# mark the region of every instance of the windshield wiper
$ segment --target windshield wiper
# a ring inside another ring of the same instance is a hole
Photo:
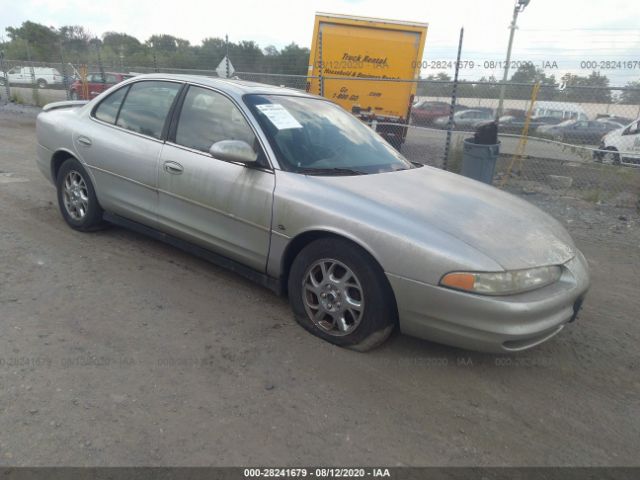
[[[314,175],[365,175],[368,173],[350,168],[337,168],[339,167],[331,168],[306,168],[302,167],[297,169],[297,172],[300,173]]]

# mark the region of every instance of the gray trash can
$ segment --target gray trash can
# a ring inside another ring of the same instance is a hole
[[[475,143],[475,138],[468,138],[464,140],[463,150],[462,175],[488,184],[492,184],[496,163],[499,153],[500,142],[488,145]]]

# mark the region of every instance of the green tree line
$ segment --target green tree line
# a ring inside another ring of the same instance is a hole
[[[214,70],[228,51],[230,59],[236,71],[306,75],[310,49],[291,43],[280,50],[272,45],[262,48],[254,41],[225,42],[224,38],[216,37],[205,38],[200,45],[192,45],[188,40],[165,34],[154,35],[143,41],[125,33],[106,32],[99,37],[94,35],[81,26],[64,26],[58,29],[26,20],[20,27],[10,27],[6,29],[8,40],[0,43],[0,48],[6,59],[22,61],[61,62],[96,66],[101,64],[110,69],[140,67],[155,67]]]
[[[533,84],[540,81],[541,85],[537,99],[542,100],[593,103],[613,103],[640,104],[640,81],[628,82],[625,89],[616,95],[617,92],[610,90],[610,81],[606,76],[593,72],[586,76],[567,74],[557,80],[554,75],[548,75],[541,69],[526,63],[521,65],[511,76],[505,89],[505,98],[525,100],[531,98]],[[480,78],[477,82],[460,82],[457,91],[458,97],[477,98],[499,98],[500,88],[498,81],[494,76]],[[420,85],[418,95],[438,96],[447,97],[451,95],[451,86],[452,78],[447,74],[442,72],[437,74],[428,76],[424,79],[430,81]]]

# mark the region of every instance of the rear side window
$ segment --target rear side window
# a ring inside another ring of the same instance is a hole
[[[116,125],[129,130],[160,139],[167,115],[176,96],[181,88],[181,84],[158,81],[145,81],[136,83],[131,86],[117,118]]]
[[[118,111],[126,93],[128,87],[124,87],[111,94],[104,100],[100,104],[93,115],[98,119],[111,124],[115,124]]]
[[[225,96],[207,89],[191,86],[188,91],[181,111],[177,127],[175,142],[180,145],[207,152],[213,143],[223,140],[242,140],[246,142],[257,150],[256,138],[251,128],[237,107]]]

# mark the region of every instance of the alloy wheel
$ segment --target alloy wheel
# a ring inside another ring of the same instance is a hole
[[[89,200],[87,184],[81,174],[74,170],[70,170],[65,177],[63,188],[63,198],[65,209],[72,219],[77,220],[82,220],[87,214],[89,206]]]
[[[308,268],[303,278],[302,292],[305,311],[314,324],[325,333],[335,336],[344,336],[353,332],[361,322],[364,312],[365,300],[361,283],[353,271],[343,263],[334,259],[325,258],[316,261]]]

